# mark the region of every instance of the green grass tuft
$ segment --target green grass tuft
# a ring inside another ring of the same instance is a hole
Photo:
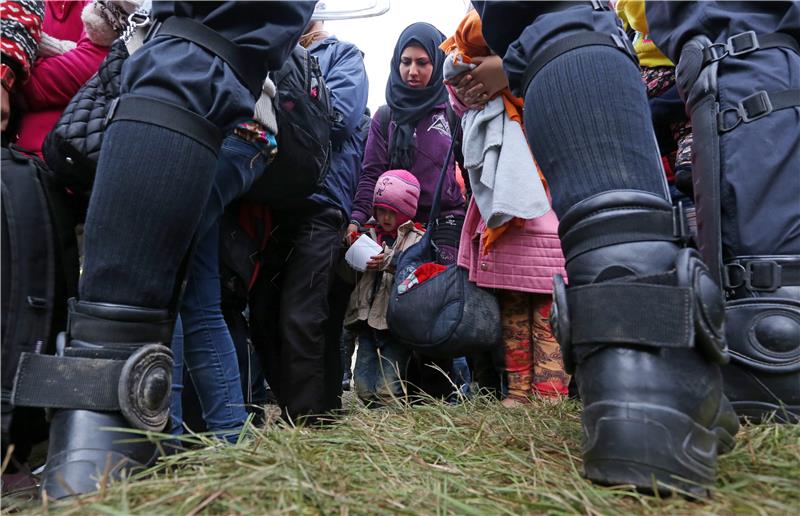
[[[370,411],[351,401],[347,415],[326,428],[296,428],[278,421],[263,428],[248,428],[238,445],[226,445],[198,435],[188,439],[206,446],[163,458],[147,473],[115,484],[102,493],[64,502],[20,507],[6,498],[3,511],[19,509],[28,514],[55,512],[66,514],[284,514],[532,514],[707,513],[800,514],[800,425],[776,425],[744,426],[737,437],[737,448],[719,460],[718,482],[709,500],[693,501],[677,496],[662,498],[640,494],[627,487],[607,488],[593,485],[581,477],[579,405],[573,402],[536,402],[528,408],[505,409],[488,397],[478,397],[456,406],[436,403],[413,407],[399,406]]]

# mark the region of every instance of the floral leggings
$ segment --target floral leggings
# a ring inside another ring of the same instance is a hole
[[[569,375],[565,372],[560,348],[552,333],[549,318],[552,301],[550,296],[509,291],[502,291],[499,298],[500,302],[502,327],[505,352],[505,360],[508,382],[509,397],[521,401],[526,401],[533,395],[552,397],[568,394]]]

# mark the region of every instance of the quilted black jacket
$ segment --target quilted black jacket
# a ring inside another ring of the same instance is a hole
[[[46,138],[43,147],[43,154],[46,161],[65,186],[75,191],[88,194],[92,187],[105,128],[105,119],[112,101],[119,96],[121,68],[129,54],[122,40],[117,40],[112,46],[110,52],[99,68],[97,73],[88,80],[75,95],[67,106],[61,117]]]

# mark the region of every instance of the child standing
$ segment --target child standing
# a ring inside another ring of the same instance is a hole
[[[548,320],[551,307],[552,275],[565,274],[563,257],[557,232],[558,221],[549,204],[545,188],[532,188],[540,179],[533,157],[521,155],[527,151],[522,125],[523,99],[513,96],[508,88],[500,57],[492,54],[482,35],[480,17],[472,10],[462,21],[454,36],[445,41],[441,48],[448,54],[444,72],[454,110],[462,117],[464,141],[479,142],[493,122],[475,122],[489,116],[503,118],[503,138],[499,153],[507,152],[515,156],[516,160],[497,159],[492,178],[494,191],[489,192],[485,185],[492,183],[485,177],[488,161],[483,154],[475,155],[476,146],[464,147],[464,160],[473,192],[468,207],[459,249],[458,265],[469,269],[469,279],[480,287],[496,289],[499,297],[508,391],[503,406],[514,406],[529,403],[533,397],[557,398],[568,394],[569,377],[564,369],[560,348],[554,337]],[[535,211],[531,205],[503,203],[503,211],[494,209],[502,191],[505,195],[504,201],[530,200],[537,196],[542,202]],[[495,221],[499,212],[505,217],[499,223]],[[514,174],[524,170],[524,176]]]
[[[425,233],[411,220],[416,214],[420,191],[420,184],[414,175],[406,170],[390,170],[381,175],[375,184],[373,209],[376,223],[369,227],[369,236],[383,247],[383,251],[369,260],[366,271],[358,282],[351,296],[344,322],[345,326],[357,335],[358,345],[354,375],[355,392],[366,405],[381,405],[396,397],[405,395],[402,383],[407,363],[411,354],[409,350],[391,338],[386,319],[394,276],[394,259],[398,254],[419,241]]]

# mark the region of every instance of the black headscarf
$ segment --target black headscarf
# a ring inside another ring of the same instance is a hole
[[[433,107],[447,101],[447,91],[443,83],[443,65],[445,56],[439,45],[445,40],[445,36],[431,24],[419,22],[409,26],[401,33],[396,44],[391,62],[390,76],[386,89],[386,99],[397,126],[389,146],[390,164],[392,168],[410,169],[415,161],[416,151],[416,143],[414,139],[414,130],[418,122],[428,114]],[[406,85],[400,75],[399,68],[402,51],[412,43],[416,43],[426,51],[433,65],[432,75],[427,85],[423,88],[413,88]]]

